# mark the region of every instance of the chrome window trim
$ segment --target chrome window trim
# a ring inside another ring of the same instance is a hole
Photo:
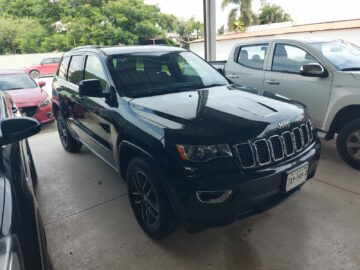
[[[268,142],[266,139],[262,139],[254,141],[253,145],[255,149],[255,153],[257,162],[258,162],[259,166],[264,166],[270,164],[272,160],[271,159],[271,155]],[[267,149],[269,156],[269,161],[264,163],[261,163],[259,160],[258,150],[256,144],[257,143],[262,142],[260,141],[264,141],[267,147]]]
[[[284,154],[284,149],[282,140],[280,136],[278,135],[274,135],[270,137],[269,137],[268,141],[270,149],[271,155],[274,161],[279,161],[283,159],[284,159],[285,155]],[[273,146],[273,144],[271,140],[273,138],[277,138],[281,141],[280,142],[281,149],[282,155],[283,156],[277,159],[275,157]]]

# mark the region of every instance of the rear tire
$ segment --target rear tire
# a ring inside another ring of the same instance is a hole
[[[347,164],[356,169],[360,170],[360,120],[355,120],[346,124],[340,131],[337,138],[337,149],[340,155]]]
[[[56,116],[58,132],[59,134],[60,140],[64,149],[69,152],[74,153],[78,152],[80,151],[82,147],[82,143],[79,142],[75,139],[72,136],[68,129],[64,119],[60,111],[59,111]]]
[[[40,72],[37,70],[31,70],[29,73],[30,77],[34,79],[36,79],[40,77]]]
[[[171,212],[165,192],[160,182],[162,178],[161,176],[147,160],[142,158],[134,158],[129,164],[127,170],[126,179],[130,203],[135,216],[139,224],[147,235],[153,239],[161,239],[170,233],[172,228]]]

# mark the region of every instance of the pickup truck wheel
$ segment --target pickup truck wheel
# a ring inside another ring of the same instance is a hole
[[[74,153],[79,152],[82,147],[82,144],[73,138],[69,131],[67,127],[64,119],[60,111],[59,111],[56,116],[57,122],[57,126],[60,139],[61,142],[64,149],[69,152]]]
[[[337,142],[337,149],[343,160],[347,163],[352,167],[360,170],[360,120],[354,120],[345,125],[340,131],[338,135]]]
[[[165,193],[160,183],[161,176],[155,172],[146,160],[141,158],[134,158],[130,163],[127,170],[126,179],[130,203],[135,216],[139,224],[148,236],[154,239],[161,239],[169,233],[171,229],[171,216],[170,211]]]

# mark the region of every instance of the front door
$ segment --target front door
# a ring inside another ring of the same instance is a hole
[[[114,166],[115,164],[113,148],[116,143],[112,141],[114,131],[114,127],[110,122],[111,108],[106,102],[106,98],[84,97],[78,97],[78,105],[82,112],[82,116],[79,120],[80,125],[87,137],[86,142],[90,148],[99,154],[101,158],[102,158],[111,165]],[[96,79],[100,80],[103,92],[109,92],[109,87],[107,81],[107,77],[102,66],[102,64],[97,55],[87,55],[85,61],[84,76],[84,80],[91,79]]]
[[[274,48],[274,52],[270,69],[265,72],[264,91],[272,92],[300,102],[306,105],[311,115],[314,126],[320,128],[324,119],[327,109],[329,101],[332,81],[332,74],[325,78],[315,77],[309,77],[301,76],[299,72],[302,65],[308,63],[320,63],[317,59],[304,49],[298,47],[292,44],[276,43]]]

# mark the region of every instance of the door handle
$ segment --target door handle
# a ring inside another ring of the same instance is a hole
[[[227,76],[227,77],[232,78],[239,78],[239,76],[230,74],[228,75]]]
[[[273,80],[267,80],[266,83],[272,85],[278,85],[281,83],[279,81]]]

